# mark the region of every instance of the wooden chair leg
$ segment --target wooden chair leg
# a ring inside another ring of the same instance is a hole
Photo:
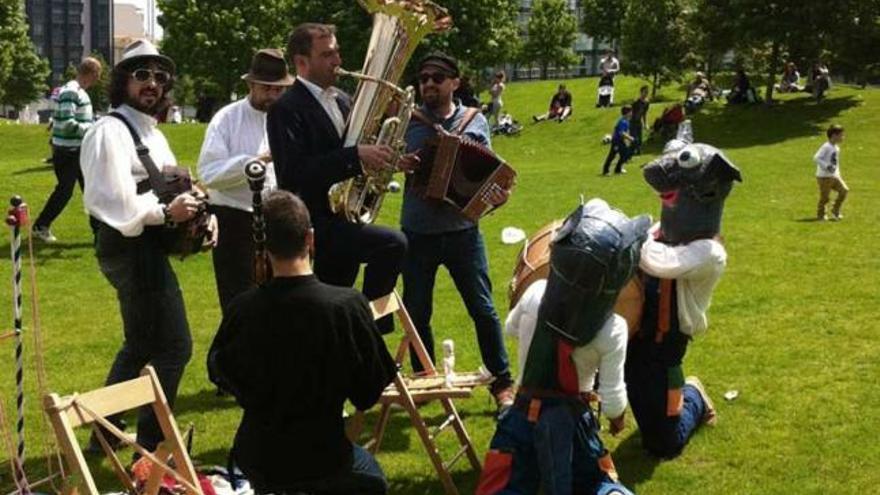
[[[374,455],[378,453],[390,418],[391,406],[389,403],[383,403],[381,408],[379,417],[374,432],[372,444],[368,450]]]
[[[454,417],[452,425],[455,430],[457,436],[460,444],[465,447],[467,456],[472,467],[477,471],[481,471],[481,466],[480,461],[473,446],[472,442],[457,411],[452,400],[447,398],[440,400],[446,413]]]

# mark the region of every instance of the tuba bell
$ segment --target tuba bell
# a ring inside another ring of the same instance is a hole
[[[365,171],[360,175],[332,185],[328,193],[331,210],[354,223],[370,224],[375,220],[405,147],[404,137],[414,106],[414,90],[411,86],[404,89],[397,86],[407,63],[421,40],[431,32],[441,32],[451,27],[451,18],[446,10],[429,0],[357,0],[373,17],[373,27],[362,72],[353,72],[337,69],[338,74],[359,79],[344,139],[344,146],[348,147],[362,144],[390,146],[394,152],[389,166],[377,172]]]

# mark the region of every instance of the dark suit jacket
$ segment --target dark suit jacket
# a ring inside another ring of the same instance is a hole
[[[283,96],[270,107],[267,116],[267,133],[279,187],[297,194],[306,204],[314,221],[331,216],[327,194],[331,185],[362,173],[356,146],[343,148],[343,143],[325,110],[304,84],[297,80]],[[337,101],[344,117],[348,116],[351,101],[349,96],[340,91]]]

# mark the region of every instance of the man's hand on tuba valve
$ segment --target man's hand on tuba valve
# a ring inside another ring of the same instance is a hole
[[[366,172],[376,173],[388,167],[393,157],[393,151],[391,147],[386,145],[358,145],[358,156]]]

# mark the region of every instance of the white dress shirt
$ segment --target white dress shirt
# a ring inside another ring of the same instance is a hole
[[[297,75],[297,79],[301,82],[319,102],[331,120],[336,129],[339,136],[342,138],[345,126],[345,119],[336,99],[338,95],[338,89],[331,87],[325,89]]]
[[[657,223],[649,232],[648,240],[642,245],[640,264],[641,269],[652,276],[664,279],[675,279],[677,283],[677,299],[679,323],[680,330],[687,335],[696,336],[705,332],[709,326],[706,314],[711,302],[711,297],[715,287],[720,279],[726,265],[726,250],[720,242],[712,239],[704,239],[696,240],[684,245],[672,246],[655,240],[653,234],[660,227]]]
[[[577,370],[580,391],[587,392],[593,389],[596,372],[599,371],[600,380],[598,392],[602,400],[602,410],[608,418],[617,418],[623,413],[627,405],[626,387],[624,379],[624,367],[628,338],[628,329],[626,321],[620,315],[614,314],[605,323],[589,344],[575,348],[572,357]],[[518,378],[520,382],[531,342],[536,329],[538,310],[546,288],[547,280],[539,280],[530,285],[517,304],[509,314],[505,324],[507,334],[519,338],[518,354],[520,371]]]
[[[85,184],[83,198],[86,209],[93,216],[128,237],[139,237],[146,225],[162,225],[164,221],[163,206],[152,191],[137,195],[137,182],[148,179],[148,174],[136,152],[134,141],[124,123],[115,117],[103,117],[85,134],[82,144],[80,159]],[[177,162],[164,135],[156,128],[157,120],[124,104],[114,110],[124,116],[135,129],[144,145],[149,148],[151,157],[159,170],[166,166],[175,166]]]
[[[203,184],[208,188],[209,203],[213,205],[226,206],[249,212],[252,212],[252,196],[245,172],[245,165],[259,156],[270,153],[266,129],[266,112],[255,109],[250,103],[248,97],[224,107],[215,114],[207,128],[198,163],[198,172]],[[276,180],[273,163],[266,163],[266,175],[263,190],[270,191],[276,189]]]

